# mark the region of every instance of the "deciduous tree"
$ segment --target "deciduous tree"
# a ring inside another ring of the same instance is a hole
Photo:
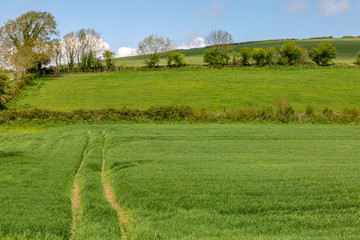
[[[233,39],[231,34],[226,31],[220,30],[212,30],[206,37],[206,43],[216,49],[220,51],[226,51],[231,49],[231,47],[227,45],[234,43],[233,42]]]
[[[6,64],[15,71],[17,78],[21,78],[25,72],[29,69],[39,65],[38,61],[43,62],[44,58],[44,55],[50,55],[49,48],[47,47],[51,42],[52,38],[58,34],[56,30],[56,22],[51,14],[47,12],[42,12],[30,11],[13,20],[8,20],[0,30],[0,41],[3,49],[1,53],[6,60]]]
[[[138,51],[137,49],[138,54],[144,56],[145,58],[146,65],[151,68],[153,68],[157,65],[159,61],[161,56],[174,49],[172,42],[169,38],[166,38],[161,36],[153,35],[146,37],[146,38],[138,44]]]

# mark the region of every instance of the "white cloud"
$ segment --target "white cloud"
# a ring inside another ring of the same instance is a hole
[[[137,55],[137,49],[128,47],[122,47],[118,49],[117,53],[117,57],[122,57],[133,56]]]
[[[298,1],[294,1],[289,5],[286,8],[287,11],[292,13],[296,13],[305,11],[309,9],[310,7],[310,5],[307,0],[296,0]]]
[[[226,8],[224,4],[220,3],[214,3],[209,7],[205,7],[200,10],[200,14],[203,15],[207,15],[211,17],[215,17],[224,15],[226,11]]]
[[[319,14],[322,16],[330,16],[342,14],[352,9],[352,8],[350,0],[319,0],[318,5]]]
[[[204,39],[200,37],[196,37],[198,38],[193,39],[189,44],[183,43],[178,46],[178,49],[185,49],[198,48],[202,48],[206,46]]]

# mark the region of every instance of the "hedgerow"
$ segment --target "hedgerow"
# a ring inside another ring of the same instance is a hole
[[[23,110],[6,110],[0,111],[0,124],[11,124],[15,121],[27,120],[36,121],[58,121],[66,123],[86,123],[107,121],[146,122],[185,122],[220,123],[253,122],[291,123],[324,123],[347,124],[360,124],[360,111],[356,108],[345,108],[339,113],[326,107],[322,112],[316,112],[312,106],[308,106],[303,112],[296,112],[291,104],[289,104],[286,100],[280,99],[276,110],[272,107],[260,109],[255,109],[251,108],[226,111],[199,110],[188,106],[183,106],[173,105],[153,107],[143,110],[132,109],[128,108],[114,109],[86,110],[82,109],[69,112],[55,111],[41,109]]]

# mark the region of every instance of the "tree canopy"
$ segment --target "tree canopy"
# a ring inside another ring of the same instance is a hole
[[[47,12],[42,12],[30,11],[13,20],[13,19],[8,20],[0,29],[0,41],[2,48],[1,53],[6,62],[2,65],[6,65],[14,69],[20,79],[24,72],[30,68],[35,67],[49,58],[50,53],[47,52],[50,48],[52,38],[59,34],[56,30],[57,24],[53,16]]]

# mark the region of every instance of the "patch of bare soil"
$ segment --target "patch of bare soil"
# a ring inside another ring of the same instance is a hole
[[[119,224],[120,223],[126,223],[129,221],[128,220],[125,215],[123,209],[116,203],[115,196],[108,179],[106,174],[105,167],[106,160],[105,157],[106,137],[105,132],[104,135],[104,144],[102,152],[103,157],[102,166],[101,176],[104,189],[105,196],[108,202],[109,202],[113,209],[115,209],[118,215]]]
[[[82,158],[79,166],[76,171],[76,174],[75,174],[73,186],[71,199],[72,207],[73,222],[72,223],[71,230],[70,234],[73,235],[75,231],[76,227],[76,215],[80,213],[81,208],[80,199],[80,188],[79,173],[83,165],[87,152],[91,139],[91,133],[90,131],[88,132],[89,136],[88,142],[85,148],[84,147]],[[71,236],[70,239],[72,239]]]

